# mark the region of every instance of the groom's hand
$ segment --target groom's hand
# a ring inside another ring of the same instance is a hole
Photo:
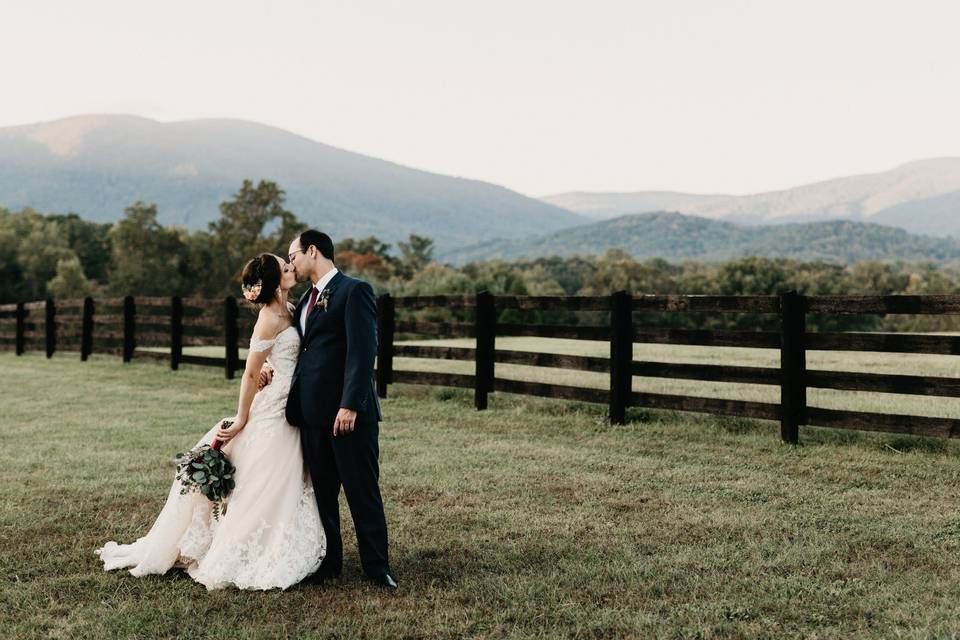
[[[258,390],[261,390],[272,382],[273,370],[270,366],[265,364],[261,369],[258,378],[257,386]]]
[[[333,428],[333,435],[335,436],[352,432],[354,430],[357,414],[355,410],[344,408],[340,408],[336,417]]]

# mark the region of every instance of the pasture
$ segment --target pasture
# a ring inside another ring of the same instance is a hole
[[[603,406],[493,394],[489,411],[475,412],[470,391],[391,385],[381,436],[382,480],[399,594],[385,594],[362,583],[349,524],[344,579],[329,585],[296,587],[284,593],[207,592],[180,573],[142,579],[101,571],[93,549],[109,538],[130,541],[145,532],[158,512],[172,477],[170,458],[220,418],[234,413],[237,382],[224,380],[220,370],[187,365],[175,373],[160,363],[94,355],[86,364],[75,354],[59,353],[49,360],[37,352],[0,356],[8,381],[0,427],[0,634],[6,638],[260,638],[531,638],[957,637],[960,633],[960,514],[957,502],[960,452],[953,442],[803,427],[800,446],[781,445],[775,423],[630,409],[627,426],[609,427]],[[810,366],[955,376],[958,368],[951,357],[810,353]],[[811,405],[957,416],[955,401],[845,392],[811,393]],[[637,345],[636,359],[775,365],[777,352],[746,349],[707,349]],[[636,379],[636,388],[676,392],[688,383],[697,394],[766,400],[776,387]],[[605,375],[498,365],[498,375],[604,387]],[[606,344],[504,337],[497,346],[600,355]],[[469,363],[401,361],[395,367],[469,372]]]

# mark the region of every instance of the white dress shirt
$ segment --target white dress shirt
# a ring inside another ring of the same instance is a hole
[[[319,297],[325,287],[338,271],[336,267],[334,267],[324,275],[313,287],[318,290],[317,299],[317,304],[319,304]],[[311,294],[308,290],[306,301],[301,312],[300,323],[301,329],[301,333],[305,334],[306,330],[307,314],[309,303],[309,298]]]

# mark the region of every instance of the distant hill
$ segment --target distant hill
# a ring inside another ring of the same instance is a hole
[[[124,207],[139,199],[158,204],[161,223],[199,229],[218,216],[218,204],[237,191],[243,178],[275,180],[288,193],[287,206],[309,224],[329,230],[334,237],[375,235],[390,241],[415,233],[432,237],[441,249],[493,237],[508,229],[522,236],[584,223],[584,217],[490,183],[429,173],[333,147],[276,128],[246,121],[218,119],[163,123],[135,116],[100,115],[75,117],[46,123],[0,128],[0,206],[15,210],[27,206],[46,212],[75,212],[94,221],[112,221],[121,217]]]
[[[618,215],[664,210],[745,224],[777,224],[841,219],[882,224],[901,228],[911,232],[943,237],[960,236],[960,158],[947,157],[915,161],[884,172],[838,178],[778,191],[742,196],[710,196],[665,192],[601,193],[580,192],[546,197],[545,201],[591,217],[606,218]]]
[[[675,213],[660,212],[625,216],[524,239],[487,241],[442,254],[441,258],[455,264],[482,260],[601,254],[610,249],[621,249],[636,258],[659,257],[673,261],[689,259],[716,261],[751,255],[849,263],[861,260],[945,261],[960,258],[960,240],[914,235],[903,230],[871,223],[839,221],[757,226],[748,226]]]
[[[724,200],[732,197],[724,195],[706,195],[682,193],[666,191],[646,191],[642,192],[570,192],[542,197],[543,201],[592,218],[607,219],[629,214],[663,211],[681,211],[688,208]]]

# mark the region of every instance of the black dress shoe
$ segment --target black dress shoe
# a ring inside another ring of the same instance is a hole
[[[394,590],[398,589],[398,584],[389,573],[384,573],[377,576],[370,576],[368,579],[377,585],[390,590]]]
[[[342,575],[338,572],[320,570],[304,578],[302,582],[308,584],[323,584],[330,581],[339,579]]]

